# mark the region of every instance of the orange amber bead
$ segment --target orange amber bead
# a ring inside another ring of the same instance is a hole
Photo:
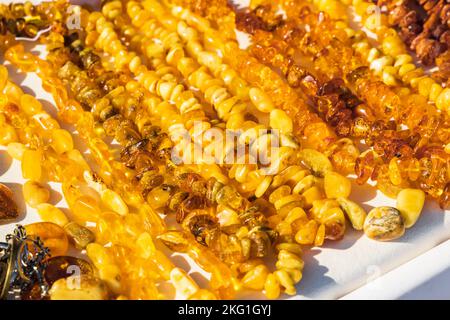
[[[44,245],[49,248],[51,256],[61,256],[66,254],[69,245],[68,238],[63,228],[53,223],[47,222],[40,222],[27,225],[25,227],[27,234],[32,237],[39,237],[43,241]]]

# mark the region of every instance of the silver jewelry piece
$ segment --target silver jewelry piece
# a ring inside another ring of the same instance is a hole
[[[0,299],[15,300],[20,300],[23,293],[32,289],[37,284],[39,287],[42,299],[48,294],[48,285],[44,277],[44,271],[46,267],[46,258],[50,256],[49,250],[42,242],[39,237],[35,238],[27,237],[24,226],[18,225],[13,233],[6,236],[6,242],[0,242]]]

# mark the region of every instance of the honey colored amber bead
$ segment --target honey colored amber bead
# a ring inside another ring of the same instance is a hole
[[[128,214],[128,207],[124,201],[122,199],[115,191],[108,189],[103,192],[102,191],[101,199],[104,204],[111,210],[118,213],[123,216]]]
[[[17,218],[18,214],[18,208],[17,204],[14,199],[14,196],[12,190],[7,187],[7,186],[0,183],[0,221],[3,221],[12,219]]]
[[[2,65],[0,67],[0,92],[3,92],[3,88],[4,89],[6,84],[8,80],[8,71],[6,67]]]
[[[78,224],[75,222],[68,222],[64,227],[64,229],[77,249],[84,249],[90,243],[94,242],[95,240],[95,236],[93,232],[87,228]]]
[[[53,257],[47,260],[47,265],[45,269],[44,276],[47,282],[50,286],[56,281],[60,279],[67,278],[70,276],[93,275],[94,274],[94,270],[92,266],[88,261],[78,258],[70,256],[59,256],[57,257]]]
[[[7,145],[14,142],[18,141],[18,137],[16,132],[13,126],[10,125],[5,123],[2,124],[0,119],[0,145]]]
[[[63,228],[53,223],[47,222],[39,222],[31,224],[25,226],[26,231],[28,235],[34,237],[38,237],[43,241],[44,245],[49,248],[52,257],[66,255],[69,245],[67,236]]]

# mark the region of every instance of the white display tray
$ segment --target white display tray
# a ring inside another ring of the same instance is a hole
[[[305,266],[303,278],[298,287],[298,295],[293,297],[283,297],[294,299],[337,299],[346,296],[350,298],[430,298],[435,297],[450,298],[450,285],[439,286],[439,283],[450,283],[450,246],[448,242],[435,253],[431,249],[450,238],[450,212],[441,210],[434,201],[427,200],[422,214],[416,225],[407,231],[403,238],[390,242],[377,242],[369,239],[361,232],[357,232],[348,227],[344,240],[336,242],[326,241],[325,246],[321,248],[306,249],[304,254]],[[3,147],[0,147],[0,182],[5,184],[13,190],[20,209],[20,218],[12,224],[0,225],[0,241],[4,239],[5,235],[13,230],[16,223],[27,224],[40,220],[36,210],[26,206],[23,200],[22,187],[24,180],[21,174],[20,163],[10,158]],[[34,74],[17,73],[16,69],[7,64],[12,79],[15,83],[20,84],[25,92],[36,96],[43,104],[45,109],[55,116],[54,104],[50,95],[42,89],[40,79]],[[364,184],[364,186],[354,186],[351,199],[363,204],[366,210],[382,205],[395,206],[395,201],[386,197],[372,187]],[[51,184],[53,190],[50,202],[60,208],[67,208],[64,200],[58,184]],[[394,269],[401,270],[404,263],[405,272],[391,272],[386,275],[387,282],[384,276],[374,283],[370,282]],[[85,150],[84,145],[75,137],[75,146],[81,150]],[[198,269],[194,266],[191,271],[198,277]],[[187,264],[184,259],[177,259],[183,266]],[[247,298],[258,298],[262,296],[251,295]],[[39,46],[32,51],[39,54]],[[434,289],[430,290],[426,283],[430,283]],[[0,4],[10,1],[0,0]],[[434,283],[432,279],[440,279]]]

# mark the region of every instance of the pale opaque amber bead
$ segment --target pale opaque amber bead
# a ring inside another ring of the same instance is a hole
[[[400,191],[397,197],[397,208],[400,212],[403,218],[406,229],[412,227],[417,221],[422,211],[424,205],[425,199],[425,194],[423,190],[417,189],[411,189],[407,188]]]
[[[27,150],[23,153],[21,166],[22,168],[22,174],[25,179],[28,179],[38,181],[40,180],[42,173],[41,160],[42,162],[42,153],[38,150]]]
[[[271,112],[275,107],[274,106],[269,96],[262,90],[258,88],[255,87],[250,89],[249,94],[250,99],[257,109],[262,112],[267,113]]]
[[[343,197],[347,198],[351,192],[351,183],[349,179],[335,172],[326,172],[324,179],[324,188],[327,198],[334,198]]]
[[[279,130],[281,133],[288,134],[292,133],[293,129],[293,124],[292,119],[288,116],[284,110],[278,109],[273,109],[270,113],[270,127],[274,129]]]
[[[35,181],[29,180],[23,186],[23,193],[24,199],[27,204],[32,207],[36,207],[40,204],[48,202],[48,201],[50,197],[50,192],[46,187],[39,183]]]
[[[59,154],[61,154],[69,151],[73,149],[73,140],[71,134],[67,131],[63,129],[57,129],[52,131],[52,138],[51,145],[54,150]]]
[[[269,272],[267,268],[264,264],[260,264],[262,265],[259,265],[247,272],[242,280],[242,283],[244,287],[255,290],[262,290],[264,287]]]
[[[20,104],[21,108],[27,115],[32,116],[38,113],[42,110],[42,105],[36,98],[32,96],[27,94],[23,94],[20,99]]]
[[[8,144],[7,149],[8,154],[13,158],[19,161],[21,161],[24,153],[27,149],[26,146],[21,143],[15,142],[13,142]]]
[[[65,214],[59,209],[52,205],[47,203],[42,203],[36,206],[39,215],[42,220],[46,222],[51,222],[63,227],[69,222],[69,220]]]
[[[68,278],[63,278],[58,280],[54,282],[49,292],[51,300],[104,300],[108,298],[108,293],[105,285],[97,278],[91,275],[83,275],[79,276],[72,276]]]
[[[264,285],[265,294],[268,299],[277,299],[279,296],[281,291],[279,282],[277,278],[274,274],[269,274],[266,279],[266,281]]]

